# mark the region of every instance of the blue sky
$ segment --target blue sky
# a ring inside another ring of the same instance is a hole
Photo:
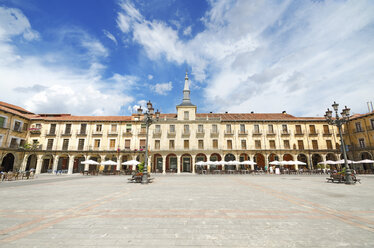
[[[185,70],[189,71],[192,102],[198,106],[198,112],[280,112],[284,110],[298,116],[321,116],[334,100],[350,107],[355,114],[367,112],[366,101],[374,101],[374,1],[287,1],[169,0],[126,1],[94,0],[65,1],[35,0],[0,0],[0,80],[1,100],[24,107],[36,113],[69,113],[77,115],[129,115],[138,106],[149,100],[164,113],[175,113],[175,106],[181,102]]]

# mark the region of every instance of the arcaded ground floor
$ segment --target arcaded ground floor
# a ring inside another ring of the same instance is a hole
[[[13,181],[0,183],[0,247],[168,247],[184,246],[193,247],[374,247],[374,177],[370,175],[360,176],[362,184],[350,185],[326,183],[325,176],[269,175],[196,175],[182,174],[155,175],[154,183],[147,185],[128,183],[127,176],[99,176],[63,175],[59,176],[43,174],[33,180]]]

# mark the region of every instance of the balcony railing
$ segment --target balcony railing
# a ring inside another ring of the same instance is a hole
[[[323,135],[324,136],[331,136],[332,134],[333,133],[329,130],[324,130]]]
[[[253,130],[252,135],[262,135],[262,132],[259,130]]]
[[[309,136],[318,136],[319,133],[316,129],[314,132],[309,132],[309,134],[308,132]]]
[[[141,129],[138,134],[139,135],[146,135],[146,129]]]
[[[204,130],[200,130],[199,132],[199,129],[196,133],[196,137],[199,138],[201,138],[205,136],[205,131]]]
[[[210,137],[218,137],[219,136],[219,132],[216,130],[211,130],[210,133]]]
[[[154,130],[153,133],[153,137],[157,138],[155,137],[161,137],[162,132],[160,131],[162,130]]]
[[[232,135],[235,133],[231,130],[225,130],[224,135],[227,136]]]
[[[176,132],[174,131],[175,132],[171,131],[168,131],[167,135],[169,139],[170,138],[175,137],[176,136]]]
[[[29,132],[32,134],[41,134],[41,128],[29,128]]]
[[[92,135],[97,136],[102,136],[103,132],[101,131],[96,131],[96,130],[92,132]]]
[[[190,135],[190,131],[188,130],[184,130],[182,133],[182,137],[189,137]]]
[[[48,133],[47,131],[45,135],[48,136],[56,136],[56,132],[50,131]]]
[[[110,136],[117,136],[118,135],[118,131],[108,131],[107,135]]]
[[[13,128],[13,131],[18,132],[22,132],[24,131],[20,128],[22,127],[17,127],[19,128]]]
[[[282,135],[286,136],[291,134],[291,131],[289,130],[282,130],[281,132],[281,136]]]
[[[85,130],[81,130],[77,132],[76,135],[79,136],[87,136],[87,131]]]
[[[132,136],[132,130],[127,130],[123,132],[122,135],[125,136]]]
[[[364,129],[360,128],[362,129],[356,129],[355,128],[354,133],[356,133],[364,132]]]
[[[269,129],[266,134],[268,136],[275,136],[276,134],[273,129],[273,131],[269,131]]]
[[[71,136],[72,134],[70,130],[70,132],[68,131],[69,132],[63,131],[61,134],[61,136]]]
[[[248,130],[239,130],[238,133],[239,136],[244,136],[248,135]]]
[[[303,136],[304,134],[305,133],[301,130],[297,131],[295,131],[294,135],[297,136]]]

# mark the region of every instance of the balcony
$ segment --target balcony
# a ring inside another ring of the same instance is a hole
[[[52,137],[50,136],[56,136],[56,132],[54,131],[49,131],[48,133],[47,131],[45,135],[48,136]]]
[[[145,136],[146,134],[146,129],[141,129],[138,134],[140,136]]]
[[[168,138],[172,138],[176,136],[176,132],[174,131],[168,131],[167,136]]]
[[[300,131],[301,130],[297,131],[293,134],[296,136],[303,136],[304,134],[304,132],[302,130]]]
[[[19,128],[15,128],[11,131],[22,133],[24,131],[20,128],[22,127],[17,127]]]
[[[354,129],[354,133],[358,133],[363,132],[365,131],[361,128],[359,129]]]
[[[41,134],[41,128],[29,128],[29,132],[32,134]]]
[[[153,133],[153,137],[156,138],[160,138],[162,133],[161,130],[154,130]]]
[[[133,134],[132,135],[132,130],[127,130],[123,132],[122,135],[128,137],[132,136]]]
[[[71,136],[72,135],[71,131],[69,132],[70,131],[66,132],[67,131],[63,132],[62,131],[61,136]]]
[[[203,138],[205,135],[205,131],[204,130],[200,130],[199,132],[199,129],[196,133],[196,138]]]
[[[287,136],[291,135],[291,131],[287,130],[282,130],[281,133],[282,136]]]
[[[87,136],[87,134],[86,130],[81,130],[77,132],[76,135],[79,136]]]
[[[331,136],[332,134],[330,130],[326,130],[323,132],[323,136]]]
[[[184,137],[190,137],[190,131],[188,130],[184,130],[182,134],[182,137],[186,138]]]
[[[92,134],[94,136],[102,136],[103,132],[101,131],[93,131]]]
[[[107,135],[110,136],[118,136],[118,131],[108,131]]]
[[[271,131],[267,131],[266,135],[269,136],[274,136],[277,134],[273,131],[275,130]]]
[[[216,130],[211,130],[210,135],[211,138],[216,137],[218,137],[219,136],[219,132]]]
[[[253,130],[252,134],[253,136],[257,136],[262,135],[262,132],[259,130]]]
[[[309,132],[309,134],[307,135],[312,136],[318,136],[319,132],[317,131],[313,131],[315,132]]]
[[[234,135],[234,132],[231,130],[225,130],[224,133],[225,136],[230,136]]]
[[[239,136],[247,136],[248,134],[248,130],[239,130],[238,133]]]

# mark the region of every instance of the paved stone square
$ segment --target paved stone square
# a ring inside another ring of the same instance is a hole
[[[168,247],[182,246],[189,247],[355,247],[374,247],[374,176],[361,176],[362,184],[352,185],[325,183],[325,176],[267,175],[181,175],[156,175],[154,183],[147,185],[128,183],[127,176],[101,176],[91,177],[78,175],[68,176],[42,175],[32,181],[0,182],[0,247]]]

